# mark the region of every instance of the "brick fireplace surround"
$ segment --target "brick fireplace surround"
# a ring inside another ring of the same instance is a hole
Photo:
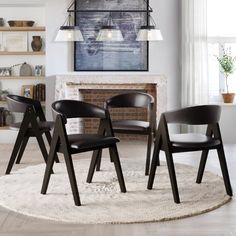
[[[103,106],[105,100],[114,95],[121,93],[133,91],[140,91],[150,93],[155,98],[156,106],[155,105],[157,123],[161,113],[166,111],[167,97],[166,84],[166,80],[164,76],[152,74],[126,75],[115,75],[111,74],[101,75],[84,75],[66,74],[64,75],[56,75],[55,100],[66,99],[81,100],[102,106]],[[97,128],[98,123],[88,119],[74,119],[68,121],[67,128],[67,132],[71,134],[72,133],[80,132],[83,130],[88,133],[94,132]],[[137,118],[143,120],[147,120],[147,114],[141,109],[113,109],[111,112],[112,119],[117,119],[121,118],[132,119]],[[142,135],[141,137],[120,135],[118,136],[127,139],[143,139]]]

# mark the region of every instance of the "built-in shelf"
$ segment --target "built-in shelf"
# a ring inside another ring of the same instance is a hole
[[[0,31],[8,31],[6,32],[13,31],[45,31],[45,27],[37,26],[35,27],[0,27]]]
[[[15,55],[13,56],[20,55],[45,55],[45,51],[40,51],[36,52],[32,51],[16,52],[1,51],[0,50],[0,55]]]
[[[31,79],[29,80],[33,79],[31,80],[40,79],[45,79],[45,77],[43,76],[0,76],[0,80],[4,79],[8,80],[11,79],[9,80],[22,79]]]

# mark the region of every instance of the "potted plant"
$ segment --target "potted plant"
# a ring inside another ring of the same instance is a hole
[[[232,103],[234,99],[235,93],[229,93],[228,78],[229,75],[233,73],[235,69],[235,65],[236,57],[233,57],[231,54],[231,48],[227,48],[227,49],[222,48],[223,54],[221,57],[217,57],[217,59],[220,65],[221,71],[224,75],[225,76],[226,88],[226,93],[222,93],[223,99],[225,104],[226,103]]]

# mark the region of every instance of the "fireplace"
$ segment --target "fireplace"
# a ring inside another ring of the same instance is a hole
[[[95,104],[99,106],[103,106],[104,101],[110,97],[120,93],[135,91],[142,91],[151,94],[155,99],[156,118],[158,122],[161,113],[166,111],[166,105],[167,101],[166,96],[166,80],[164,76],[150,74],[140,75],[90,75],[76,75],[56,75],[56,83],[55,100],[64,99],[68,99],[81,100]],[[74,133],[82,131],[82,130],[88,133],[94,132],[97,128],[98,124],[90,119],[74,119],[68,121],[67,128],[67,133]],[[136,117],[143,120],[147,120],[147,114],[141,109],[134,109],[119,109],[111,110],[111,117],[114,119],[124,118],[129,119],[133,119]],[[119,135],[129,139],[133,136],[123,135]],[[144,139],[141,137],[135,136],[135,139]]]

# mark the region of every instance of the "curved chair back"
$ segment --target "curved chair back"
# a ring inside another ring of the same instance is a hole
[[[133,92],[131,93],[126,93],[117,95],[111,98],[106,101],[105,106],[107,108],[132,107],[149,108],[149,107],[152,102],[153,105],[154,101],[154,98],[150,95],[146,93],[138,92]]]
[[[58,100],[60,101],[55,101],[52,105],[53,114],[54,118],[55,118],[57,114],[61,114],[63,117],[68,118],[75,118],[79,117],[84,118],[106,118],[106,110],[102,108],[92,104],[81,101],[73,100]]]
[[[41,109],[41,105],[39,101],[29,98],[21,96],[15,95],[7,95],[7,99],[8,109],[13,112],[15,112],[24,113],[26,110],[28,106],[33,106],[35,108],[36,112],[40,109]]]
[[[189,107],[173,111],[163,113],[163,117],[164,116],[167,123],[176,123],[180,124],[197,125],[211,124],[218,123],[220,118],[221,111],[221,107],[217,105],[201,105],[203,106],[199,106]]]

